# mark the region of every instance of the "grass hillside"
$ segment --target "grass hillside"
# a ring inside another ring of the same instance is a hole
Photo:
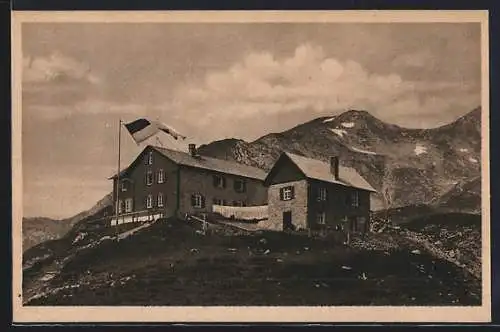
[[[173,219],[156,223],[121,241],[113,239],[112,227],[101,231],[93,230],[76,243],[77,234],[60,239],[57,253],[37,252],[42,258],[34,264],[25,264],[23,297],[26,305],[414,305],[480,305],[480,287],[477,281],[454,264],[433,257],[425,253],[414,254],[412,245],[408,246],[387,234],[376,235],[364,242],[346,246],[326,238],[314,239],[304,235],[272,232],[227,235],[224,229],[214,228],[211,234],[204,236],[196,233],[196,227],[185,222]],[[373,248],[366,249],[367,243],[373,243]]]

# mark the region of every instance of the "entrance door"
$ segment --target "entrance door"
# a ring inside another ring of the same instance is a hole
[[[284,212],[283,213],[283,228],[284,230],[291,229],[293,228],[292,221],[292,216],[291,211],[286,211]]]

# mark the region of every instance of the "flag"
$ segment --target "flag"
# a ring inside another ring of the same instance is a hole
[[[141,118],[124,125],[137,144],[142,142],[153,136],[161,131],[170,135],[176,140],[180,138],[185,139],[186,137],[180,134],[173,128],[161,122],[157,121],[153,121],[143,118]]]

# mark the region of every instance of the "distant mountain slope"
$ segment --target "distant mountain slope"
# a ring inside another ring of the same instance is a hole
[[[262,137],[251,143],[236,139],[227,139],[200,146],[199,150],[200,154],[240,162],[268,170],[283,150],[319,159],[326,160],[332,155],[339,155],[342,164],[356,168],[376,190],[388,189],[393,197],[393,207],[417,204],[425,204],[435,201],[459,182],[480,176],[481,120],[481,109],[477,108],[451,123],[437,128],[427,129],[409,129],[386,123],[376,118],[366,111],[351,110],[336,116],[319,118],[280,133],[273,133]],[[376,210],[383,206],[381,195],[374,195],[372,206]]]
[[[98,211],[112,204],[111,194],[108,194],[96,203],[93,207],[74,216],[63,220],[57,220],[41,217],[27,218],[23,218],[22,226],[23,238],[23,251],[24,251],[42,242],[57,239],[65,235],[69,231],[70,231],[75,224],[89,216],[93,215]]]
[[[465,180],[458,183],[435,202],[435,205],[441,208],[448,209],[455,211],[479,214],[481,211],[481,177],[473,177],[475,178]]]

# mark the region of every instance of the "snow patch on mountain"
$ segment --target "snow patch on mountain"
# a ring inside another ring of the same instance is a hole
[[[330,118],[326,119],[322,122],[324,123],[327,123],[332,121],[335,120],[336,117],[332,117]]]
[[[414,151],[417,156],[427,152],[427,148],[424,145],[420,144],[416,144]]]
[[[347,134],[347,131],[342,129],[338,129],[334,128],[336,129],[330,129],[331,131],[340,137],[343,137],[344,134]]]
[[[350,122],[344,122],[340,124],[345,128],[353,128],[355,124],[356,123]]]
[[[474,158],[470,157],[469,160],[470,162],[474,163],[478,163],[478,160]]]
[[[372,151],[370,151],[359,149],[355,147],[351,147],[352,150],[358,152],[367,154],[376,155],[378,154]]]
[[[459,151],[462,152],[468,152],[468,149],[464,148],[460,148]]]

